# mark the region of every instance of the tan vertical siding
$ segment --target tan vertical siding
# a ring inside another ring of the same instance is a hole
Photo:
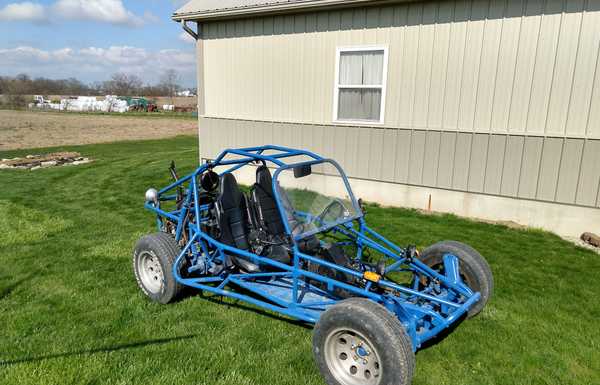
[[[427,131],[412,131],[409,164],[408,183],[418,185],[422,184],[424,160],[426,152],[426,141]]]
[[[398,155],[396,145],[397,135],[397,130],[389,129],[384,130],[382,153],[382,159],[381,174],[380,179],[390,181],[395,181],[396,159]]]
[[[583,12],[584,0],[576,0],[574,1],[567,1],[565,5],[565,12],[562,17],[556,54],[554,73],[551,82],[551,89],[545,127],[545,133],[553,135],[564,135],[568,112],[571,96],[573,79],[579,44],[581,37],[580,33],[583,16]]]
[[[424,156],[422,183],[426,185],[437,185],[438,181],[438,176],[441,141],[441,132],[437,131],[429,131],[427,132]]]
[[[521,198],[534,199],[537,197],[539,176],[543,149],[544,147],[544,139],[540,137],[524,137],[524,148],[522,156],[521,172],[517,196]]]
[[[555,201],[563,203],[575,203],[577,190],[579,179],[581,162],[583,153],[584,143],[584,139],[567,139],[564,143],[562,157],[559,172],[559,178],[557,183],[557,187]]]
[[[385,126],[393,128],[456,130],[472,132],[519,133],[534,135],[567,136],[600,138],[600,119],[597,75],[600,40],[600,0],[516,0],[490,1],[475,0],[413,3],[398,5],[206,23],[205,36],[206,116],[269,121],[331,124],[333,117],[333,89],[336,47],[381,44],[389,46],[388,79]]]
[[[527,117],[531,96],[535,64],[536,64],[536,54],[539,40],[544,0],[526,0],[523,13],[520,19],[521,24],[518,45],[513,82],[510,92],[510,108],[508,114],[508,131],[515,133],[526,133]]]
[[[198,49],[204,79],[205,117],[200,120],[201,154],[209,158],[225,147],[271,143],[307,148],[338,160],[352,177],[545,201],[600,207],[600,0],[468,0],[415,2],[385,6],[212,22],[203,26],[202,50]],[[385,124],[374,127],[339,126],[332,123],[336,46],[387,45],[389,54]]]
[[[395,181],[399,183],[407,183],[408,179],[410,159],[410,153],[412,135],[412,131],[406,130],[401,130],[397,132],[396,145]]]
[[[506,146],[504,157],[501,181],[501,188],[499,192],[500,195],[509,196],[518,196],[519,183],[522,170],[522,166],[524,151],[524,147],[525,137],[519,136],[508,136]]]
[[[559,138],[549,138],[544,143],[542,150],[542,154],[540,166],[540,171],[538,177],[538,183],[536,195],[535,197],[544,200],[551,201],[555,200],[560,167],[563,152],[564,140]]]
[[[598,59],[600,52],[600,2],[596,1],[591,1],[588,7],[583,13],[573,80],[567,120],[566,125],[566,132],[575,135],[588,135],[591,137],[600,137],[600,132],[598,129],[600,121],[593,119],[594,111],[599,112],[599,108],[598,99],[600,94],[596,93],[594,98],[592,94],[594,87],[594,80],[597,80],[599,64]],[[591,127],[587,122],[595,122],[596,132],[588,131]],[[590,110],[590,102],[596,100],[595,110]]]
[[[468,191],[479,192],[484,192],[485,177],[489,146],[490,136],[485,134],[474,134],[472,140],[468,172]]]
[[[436,130],[374,129],[359,127],[331,126],[264,122],[227,119],[200,118],[201,157],[213,158],[223,149],[238,146],[253,146],[267,143],[304,148],[337,160],[351,177],[446,189],[593,207],[600,207],[600,140],[571,138],[534,137],[521,135],[447,132]]]
[[[507,137],[504,135],[493,135],[489,137],[489,148],[487,154],[485,177],[484,192],[490,194],[498,195],[500,193],[502,182],[502,173],[504,166],[506,150],[506,145]]]
[[[452,188],[465,191],[469,190],[470,161],[471,157],[471,152],[473,140],[473,134],[459,133],[457,136],[456,145],[454,153],[453,182]]]
[[[437,184],[439,187],[452,189],[453,185],[453,172],[455,157],[456,147],[457,133],[447,132],[441,132],[438,167],[437,172]]]
[[[597,142],[587,142],[583,152],[581,172],[580,174],[576,202],[577,204],[591,206],[595,205],[598,198],[600,179],[600,142],[596,141]]]
[[[528,105],[526,127],[526,132],[530,133],[543,134],[545,131],[548,109],[548,105],[553,83],[552,82],[556,64],[558,39],[560,34],[560,27],[562,15],[561,11],[563,6],[564,0],[546,0],[541,20],[532,79],[530,99]]]

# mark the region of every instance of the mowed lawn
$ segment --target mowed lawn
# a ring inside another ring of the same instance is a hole
[[[183,174],[197,165],[197,146],[195,137],[180,137],[166,140],[67,147],[97,160],[90,165],[27,171],[0,171],[0,384],[204,384],[208,385],[227,384],[323,384],[311,355],[311,328],[231,301],[195,295],[173,305],[163,306],[148,302],[136,287],[131,268],[131,250],[139,237],[154,230],[153,217],[143,209],[144,191],[149,187],[167,184],[169,160],[176,160]],[[453,216],[426,216],[411,210],[371,207],[367,216],[373,227],[403,246],[414,242],[421,248],[439,240],[452,239],[470,243],[489,259],[497,284],[493,300],[480,316],[464,323],[444,340],[417,353],[415,384],[578,384],[600,384],[600,256],[575,246],[551,234],[473,222]],[[34,151],[0,153],[5,158]]]

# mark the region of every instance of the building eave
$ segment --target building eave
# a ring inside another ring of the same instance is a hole
[[[364,5],[379,5],[389,3],[397,3],[415,1],[417,0],[307,0],[289,3],[277,4],[266,4],[213,10],[182,13],[174,13],[171,19],[178,22],[185,21],[194,21],[199,22],[220,19],[228,19],[263,15],[293,13],[298,12],[328,9],[354,7]]]

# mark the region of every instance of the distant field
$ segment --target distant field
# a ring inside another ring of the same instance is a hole
[[[49,112],[15,111],[0,110],[0,151],[4,150],[69,145],[100,143],[127,140],[154,139],[184,135],[197,135],[197,121],[190,116],[178,117],[180,116],[127,114],[127,115],[69,113]]]

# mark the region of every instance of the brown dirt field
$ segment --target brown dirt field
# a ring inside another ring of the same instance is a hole
[[[193,119],[155,117],[151,118],[139,117],[126,117],[107,115],[88,115],[64,113],[17,111],[0,110],[0,151],[4,150],[98,143],[128,140],[154,139],[184,135],[197,135],[197,121]]]

